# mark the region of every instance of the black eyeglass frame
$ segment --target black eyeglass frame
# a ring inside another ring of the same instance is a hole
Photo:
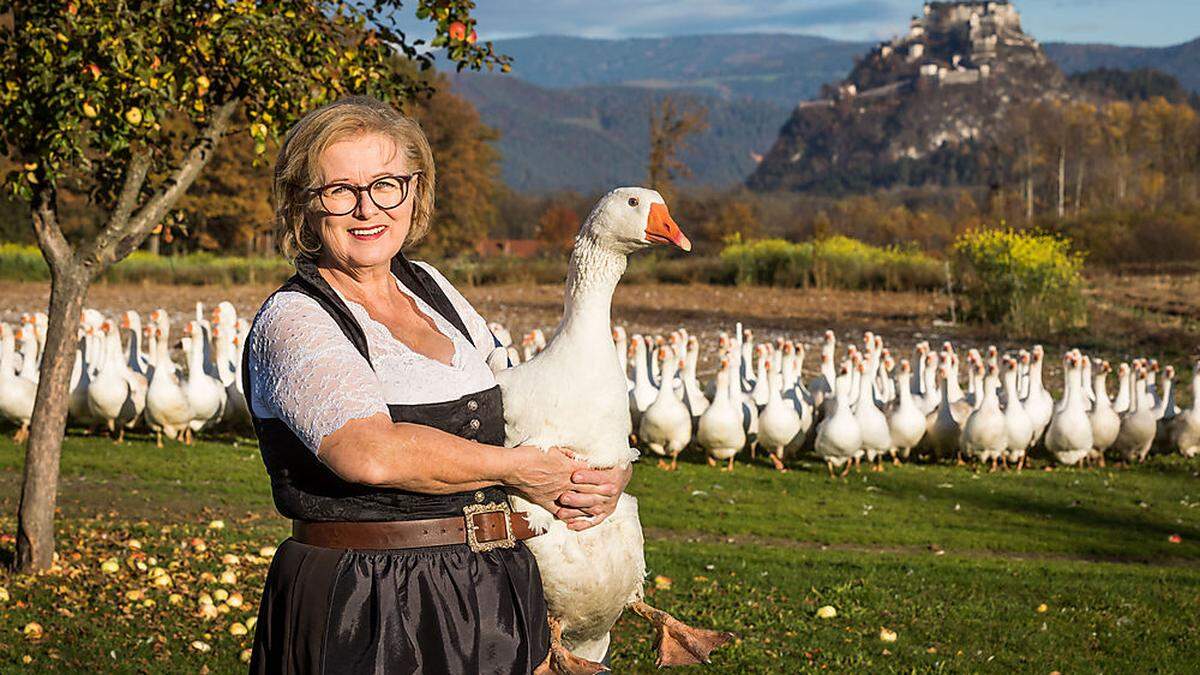
[[[367,185],[360,185],[344,182],[336,182],[305,190],[310,200],[316,196],[327,215],[336,216],[341,216],[353,213],[359,209],[362,203],[361,198],[364,191],[376,208],[386,211],[399,207],[407,200],[412,191],[411,181],[424,173],[420,169],[407,175],[399,174],[380,176]],[[399,180],[403,187],[404,193],[400,201],[394,205],[386,207],[379,204],[371,193],[371,189],[380,182],[390,179]],[[324,191],[332,187],[344,187],[350,189],[355,195],[355,202],[349,210],[339,212],[329,209],[324,200]]]

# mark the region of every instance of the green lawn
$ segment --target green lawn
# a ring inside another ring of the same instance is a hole
[[[720,672],[927,672],[1195,672],[1200,666],[1200,463],[1159,456],[1138,469],[981,474],[951,466],[907,466],[831,482],[820,465],[801,464],[787,474],[743,462],[732,474],[688,461],[672,474],[648,464],[637,469],[631,491],[638,496],[647,539],[649,601],[691,622],[736,631],[739,641],[715,654],[712,670]],[[253,444],[204,442],[190,448],[137,441],[118,448],[105,440],[72,436],[64,451],[59,570],[36,577],[0,576],[10,599],[0,604],[0,670],[142,672],[238,672],[250,637],[229,632],[253,616],[268,562],[258,551],[286,536],[287,524],[273,512],[263,468]],[[10,441],[0,439],[0,558],[11,559],[22,454]],[[652,633],[629,614],[617,626],[613,667],[622,672],[653,670]],[[220,612],[210,620],[199,615],[201,593],[209,593]],[[242,593],[242,604],[221,602],[217,589]],[[21,635],[31,620],[44,629],[40,640]],[[835,619],[818,619],[815,611],[826,604],[838,610]],[[117,571],[101,572],[101,562],[115,559]],[[896,633],[895,642],[881,641],[881,628]],[[171,583],[156,586],[153,576],[166,573]]]

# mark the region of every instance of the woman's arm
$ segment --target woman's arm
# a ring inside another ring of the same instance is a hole
[[[587,466],[572,458],[568,452],[556,447],[547,452],[532,446],[509,448],[478,443],[428,426],[408,423],[394,423],[387,415],[378,414],[349,421],[325,437],[318,450],[317,457],[340,477],[350,482],[430,494],[441,494],[468,491],[501,484],[519,492],[530,501],[552,512],[558,509],[556,502],[563,493],[574,488],[572,477]]]

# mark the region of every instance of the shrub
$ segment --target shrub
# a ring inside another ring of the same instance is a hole
[[[738,284],[758,284],[795,287],[908,290],[940,288],[942,281],[942,266],[938,261],[920,251],[895,247],[879,248],[848,237],[836,236],[817,241],[791,242],[780,239],[767,239],[745,242],[733,241],[721,252],[721,259],[730,270],[730,275]]]
[[[970,231],[958,237],[953,246],[964,296],[967,302],[967,316],[975,320],[999,324],[1021,335],[1071,328],[1086,324],[1086,308],[1081,294],[1083,255],[1072,250],[1070,240],[1046,234],[991,229]]]
[[[139,282],[150,281],[168,284],[199,285],[210,284],[278,283],[293,273],[292,265],[283,258],[227,256],[201,252],[175,256],[161,256],[142,251],[135,251],[126,258],[107,270],[101,279],[114,282]],[[0,278],[21,281],[44,281],[49,279],[49,270],[37,246],[0,243]]]

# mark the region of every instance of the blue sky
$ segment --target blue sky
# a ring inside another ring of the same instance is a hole
[[[774,32],[812,34],[847,40],[874,40],[887,38],[906,30],[909,17],[921,10],[922,0],[657,0],[478,0],[476,12],[482,41],[541,34],[559,34],[606,38],[636,37],[718,33]],[[1090,42],[1151,46],[1178,44],[1200,36],[1200,0],[1017,0],[1013,2],[1021,14],[1024,29],[1041,41]]]

